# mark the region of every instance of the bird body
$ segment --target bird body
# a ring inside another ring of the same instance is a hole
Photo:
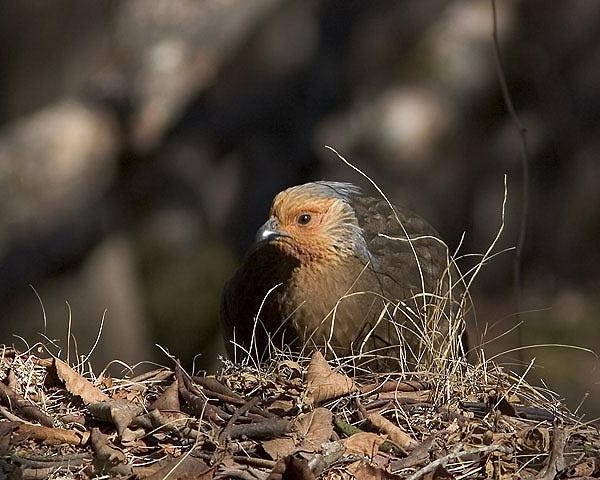
[[[418,357],[419,346],[426,331],[423,321],[436,293],[452,284],[447,278],[449,260],[447,247],[427,222],[406,209],[392,206],[386,201],[365,196],[352,184],[336,182],[315,182],[288,188],[276,196],[271,207],[269,220],[258,230],[255,243],[224,290],[221,317],[229,356],[233,356],[235,344],[248,353],[264,357],[270,345],[299,352],[318,347],[330,356],[369,355],[382,358],[413,360]],[[433,335],[448,335],[447,326],[436,325]]]

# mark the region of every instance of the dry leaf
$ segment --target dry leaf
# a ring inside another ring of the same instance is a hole
[[[113,381],[112,377],[108,376],[103,376],[98,379],[100,383],[103,387],[107,389],[111,389],[113,386]]]
[[[280,370],[285,370],[285,367],[286,368],[292,371],[294,375],[296,375],[300,376],[302,373],[302,368],[299,363],[292,360],[283,360],[279,362],[277,366],[279,371]]]
[[[293,452],[296,448],[296,444],[294,438],[291,436],[287,437],[282,437],[262,442],[262,447],[272,460],[277,460],[286,456]]]
[[[87,379],[76,372],[67,364],[58,358],[54,358],[52,364],[53,371],[64,384],[66,388],[71,394],[79,396],[86,405],[109,400],[108,396],[102,392]]]
[[[544,453],[548,451],[550,446],[550,435],[548,429],[543,427],[532,427],[519,432],[519,443],[525,451],[533,453]]]
[[[8,388],[12,389],[15,393],[20,394],[22,394],[21,386],[13,370],[14,369],[9,369],[6,375],[4,382]]]
[[[321,445],[329,440],[333,432],[333,414],[329,409],[323,408],[317,408],[313,411],[300,416],[292,427],[303,441],[301,443],[303,450],[312,451],[316,451],[321,449]]]
[[[395,471],[424,464],[430,462],[430,452],[434,445],[435,437],[434,435],[430,435],[429,437],[412,450],[412,452],[408,456],[395,461],[390,465],[391,470]]]
[[[568,478],[585,477],[590,477],[598,472],[599,465],[598,464],[599,460],[591,457],[584,461],[573,466],[569,468],[568,473]]]
[[[15,443],[19,443],[25,439],[31,438],[46,444],[58,444],[65,443],[75,445],[82,445],[86,443],[89,437],[89,432],[78,432],[56,428],[52,428],[43,426],[27,424],[24,423],[19,425],[14,434],[19,436]]]
[[[153,429],[164,427],[166,430],[173,431],[179,431],[180,429],[184,429],[189,426],[190,416],[182,412],[172,411],[161,411],[155,409],[148,412],[147,416],[151,420]]]
[[[353,462],[346,465],[344,474],[350,474],[352,479],[356,479],[355,474],[359,469],[363,463],[363,461],[359,460],[357,460]],[[342,476],[342,478],[348,478],[350,477]]]
[[[151,405],[148,410],[152,410],[156,409],[161,410],[178,411],[182,408],[180,407],[178,382],[176,378],[162,393]]]
[[[113,401],[95,403],[89,406],[90,412],[97,418],[104,421],[113,423],[116,427],[118,435],[121,436],[123,432],[131,423],[133,419],[142,413],[142,408],[132,403],[125,400],[111,400]]]
[[[121,436],[126,428],[130,425],[133,419],[142,413],[142,408],[136,405],[126,401],[119,401],[115,402],[111,402],[110,410],[110,414],[116,427],[118,435]]]
[[[14,421],[2,421],[0,424],[0,456],[4,456],[8,455],[8,451],[9,447],[13,442],[11,437],[14,431],[18,429],[20,422]]]
[[[287,416],[292,414],[298,410],[298,405],[297,398],[294,396],[286,394],[281,394],[272,401],[267,408],[268,411],[276,415],[283,416]]]
[[[313,411],[299,416],[291,425],[291,435],[287,437],[282,437],[263,442],[262,446],[266,453],[274,460],[287,456],[299,449],[303,451],[310,452],[320,451],[323,443],[328,441],[333,431],[333,415],[331,411],[325,408],[318,408]]]
[[[137,477],[147,480],[161,480],[167,478],[175,480],[208,480],[213,478],[217,465],[210,467],[201,459],[191,455],[187,455],[182,458],[165,458],[158,462],[148,466],[134,467],[134,472]]]
[[[447,426],[445,430],[448,434],[452,434],[457,432],[460,431],[460,425],[458,421],[458,419],[454,418],[451,423]]]
[[[399,427],[378,413],[371,413],[366,417],[372,425],[381,432],[388,434],[388,439],[390,440],[403,450],[413,450],[419,443],[411,437]]]
[[[90,445],[95,455],[94,461],[97,469],[103,471],[118,475],[130,475],[132,472],[131,466],[127,464],[127,459],[124,453],[120,450],[115,448],[111,443],[109,439],[111,435],[105,435],[97,428],[93,428],[90,437]]]
[[[307,389],[308,397],[313,400],[316,405],[330,399],[336,398],[351,392],[356,388],[352,379],[345,375],[333,371],[323,356],[319,351],[315,351],[311,358],[307,373]]]
[[[497,478],[495,477],[496,465],[497,459],[496,458],[492,456],[488,456],[484,467],[486,478]]]
[[[440,465],[432,472],[427,473],[423,478],[423,480],[453,480],[454,476],[446,470],[446,468]],[[489,478],[495,478],[494,476]]]
[[[401,477],[391,474],[387,472],[383,469],[377,466],[368,464],[363,461],[353,463],[348,470],[351,472],[355,480],[385,480],[400,479]]]
[[[308,461],[303,458],[292,455],[289,455],[279,460],[267,478],[267,480],[315,480],[315,477],[308,465]]]
[[[147,432],[142,428],[135,429],[127,428],[121,433],[120,437],[120,443],[125,447],[129,446],[133,446],[137,441],[147,436]]]
[[[361,432],[353,435],[343,440],[342,439],[347,454],[374,456],[378,451],[380,445],[386,440],[387,436],[383,436],[375,433],[367,432]]]

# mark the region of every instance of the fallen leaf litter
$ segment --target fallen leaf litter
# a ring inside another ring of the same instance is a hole
[[[489,363],[485,367],[463,363],[446,377],[427,373],[363,375],[353,379],[319,354],[297,361],[287,358],[275,359],[260,369],[226,362],[216,376],[191,376],[178,365],[120,378],[97,377],[80,366],[76,370],[60,359],[19,352],[10,347],[0,347],[0,478],[103,478],[300,479],[383,478],[388,479],[535,478],[578,478],[600,476],[600,435],[597,426],[585,424],[575,417],[552,392],[531,386]]]

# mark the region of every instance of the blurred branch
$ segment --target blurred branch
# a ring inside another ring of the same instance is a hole
[[[519,347],[523,347],[523,330],[520,315],[521,310],[522,270],[522,254],[526,238],[529,211],[529,151],[527,139],[527,130],[522,124],[516,112],[508,87],[502,63],[498,35],[498,20],[495,0],[491,0],[493,23],[493,30],[492,35],[495,64],[504,102],[520,137],[522,176],[521,203],[521,211],[519,231],[513,264],[513,277],[516,312],[518,341]],[[520,367],[524,366],[523,350],[519,350]]]

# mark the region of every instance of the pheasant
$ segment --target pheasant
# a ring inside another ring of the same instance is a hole
[[[349,357],[376,370],[389,370],[404,366],[422,365],[451,341],[450,336],[462,334],[462,327],[451,328],[452,318],[456,318],[460,299],[460,278],[444,243],[431,225],[407,209],[389,204],[386,200],[365,196],[354,184],[328,181],[318,181],[288,188],[277,195],[272,203],[269,218],[258,230],[255,241],[239,268],[224,288],[221,312],[222,328],[229,356],[252,355],[263,361],[275,351],[273,347],[299,353],[320,349],[329,357]]]

